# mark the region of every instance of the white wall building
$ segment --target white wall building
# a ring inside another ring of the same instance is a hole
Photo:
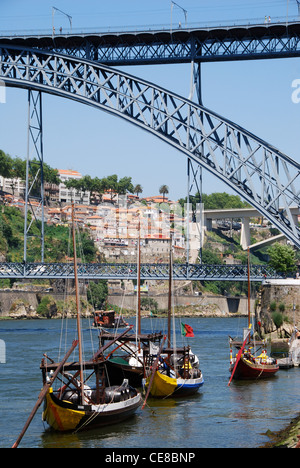
[[[23,180],[19,178],[12,178],[14,179],[9,178],[5,178],[1,176],[0,177],[0,189],[6,192],[11,193],[14,195],[24,196],[26,187],[26,182]]]
[[[85,204],[89,205],[90,201],[90,192],[79,192],[75,189],[67,189],[64,182],[73,179],[81,179],[82,175],[77,171],[69,170],[65,170],[59,169],[58,171],[61,182],[59,186],[59,201],[63,203],[68,203],[68,204],[73,202],[78,203]]]

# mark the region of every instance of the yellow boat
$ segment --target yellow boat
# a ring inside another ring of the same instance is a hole
[[[79,426],[85,415],[85,411],[74,410],[72,403],[65,401],[67,400],[61,401],[55,397],[54,393],[52,388],[50,388],[46,396],[45,402],[45,406],[43,414],[42,419],[48,423],[50,427],[57,431],[63,432],[64,431],[70,431],[75,430]]]
[[[159,398],[169,396],[173,394],[177,387],[177,379],[169,377],[166,375],[161,374],[159,371],[156,371],[154,377],[150,392],[153,397],[155,397]],[[146,385],[148,388],[150,381],[150,377],[148,377],[146,381]]]
[[[53,429],[60,432],[65,432],[95,428],[118,423],[130,417],[137,409],[141,404],[141,394],[128,385],[127,381],[124,381],[122,386],[106,387],[106,402],[99,404],[92,404],[92,402],[82,405],[77,402],[69,401],[63,397],[59,398],[59,393],[54,392],[51,386],[48,391],[45,400],[45,405],[43,413],[43,419]]]

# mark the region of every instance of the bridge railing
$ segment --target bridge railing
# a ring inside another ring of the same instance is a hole
[[[108,27],[85,27],[75,28],[65,27],[60,30],[60,28],[52,29],[53,28],[39,29],[5,30],[0,30],[0,37],[33,37],[48,36],[50,37],[64,35],[76,35],[111,34],[134,33],[152,31],[150,32],[161,31],[169,31],[206,29],[227,28],[233,28],[237,26],[243,27],[256,26],[263,26],[268,27],[277,24],[288,25],[296,22],[300,22],[300,15],[288,18],[283,16],[277,17],[272,17],[270,21],[264,17],[256,18],[206,21],[200,22],[190,22],[180,25],[174,21],[172,25],[168,23],[145,25],[124,25]]]
[[[210,265],[188,264],[174,264],[173,269],[173,276],[174,280],[213,281],[247,281],[247,265]],[[74,269],[72,264],[62,263],[28,263],[24,264],[20,263],[0,263],[0,278],[19,279],[61,279],[74,278]],[[135,280],[137,277],[137,264],[116,264],[105,263],[101,264],[78,264],[78,273],[79,279],[87,280],[114,279],[131,279]],[[169,264],[141,264],[141,279],[146,280],[168,280],[169,276]],[[251,279],[254,281],[262,281],[266,279],[282,279],[283,275],[278,274],[273,268],[265,265],[253,265],[251,268]]]

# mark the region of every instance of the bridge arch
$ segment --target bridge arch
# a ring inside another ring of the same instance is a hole
[[[172,92],[126,73],[94,62],[61,54],[23,47],[0,45],[0,79],[8,86],[31,89],[71,99],[95,107],[122,118],[149,132],[177,149],[221,180],[270,220],[275,226],[300,248],[300,230],[297,217],[300,206],[300,164],[266,142],[236,124],[201,106]]]

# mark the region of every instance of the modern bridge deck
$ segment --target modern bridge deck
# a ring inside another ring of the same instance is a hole
[[[80,53],[81,57],[107,64],[119,65],[123,64],[154,63],[180,63],[189,62],[193,59],[201,61],[242,60],[262,58],[289,57],[300,55],[300,21],[269,23],[189,28],[161,29],[152,29],[140,31],[75,32],[71,34],[65,34],[46,32],[6,34],[0,31],[0,44],[15,45],[54,51],[62,53],[66,51],[69,55],[76,55]]]

